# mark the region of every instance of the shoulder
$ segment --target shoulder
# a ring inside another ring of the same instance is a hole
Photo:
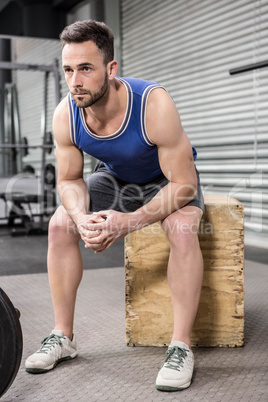
[[[61,142],[63,140],[65,141],[70,140],[70,127],[69,120],[68,101],[66,96],[58,105],[56,108],[54,112],[53,119],[53,133],[57,142]]]
[[[183,131],[179,114],[175,104],[168,92],[162,87],[155,87],[150,93],[148,97],[146,112],[146,127],[148,135],[152,142],[159,146],[164,141],[172,140],[180,135]]]
[[[66,97],[62,99],[62,100],[57,106],[54,112],[53,119],[54,120],[65,120],[67,116],[67,119],[69,115],[68,110],[68,104],[67,95]]]
[[[176,107],[171,97],[165,88],[161,86],[155,86],[150,92],[148,98],[147,107],[152,109],[152,111],[155,107],[159,108],[163,107],[166,108],[164,109],[169,108],[167,109]]]
[[[148,88],[158,87],[161,86],[157,83],[153,81],[143,80],[138,78],[126,77],[118,77],[118,79],[131,87],[132,91],[138,93],[142,95],[144,91]]]

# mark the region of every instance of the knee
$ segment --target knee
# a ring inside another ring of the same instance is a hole
[[[57,246],[58,244],[65,245],[71,242],[79,240],[80,236],[78,234],[77,229],[73,221],[70,217],[65,210],[63,206],[60,206],[51,218],[49,223],[48,234],[49,247]]]
[[[169,216],[162,222],[162,226],[166,233],[171,247],[175,247],[182,252],[186,252],[198,243],[198,237],[199,221],[196,221],[196,219],[191,219],[191,217],[187,216],[180,215],[178,212]]]

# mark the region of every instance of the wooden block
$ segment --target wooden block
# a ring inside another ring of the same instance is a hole
[[[200,225],[199,236],[200,244],[204,260],[204,274],[199,308],[192,332],[192,346],[208,346],[228,347],[242,346],[244,342],[244,215],[243,204],[236,200],[227,196],[220,195],[206,195],[205,200],[205,211]],[[130,234],[125,239],[126,308],[126,341],[129,346],[163,346],[168,345],[171,339],[173,330],[173,315],[170,292],[166,273],[170,247],[166,234],[162,229],[160,223],[156,223]]]

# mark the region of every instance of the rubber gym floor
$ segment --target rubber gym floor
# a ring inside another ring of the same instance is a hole
[[[35,375],[24,372],[24,360],[38,348],[42,339],[48,335],[53,325],[53,315],[46,269],[47,235],[12,237],[5,233],[0,233],[0,286],[8,295],[15,307],[20,310],[24,344],[22,361],[18,374],[10,388],[2,398],[2,402],[73,401],[152,401],[233,401],[268,401],[268,318],[267,299],[268,265],[267,250],[247,247],[245,253],[245,346],[240,348],[194,348],[195,362],[195,371],[191,387],[181,392],[160,392],[155,389],[155,377],[165,358],[165,348],[147,347],[127,347],[125,343],[124,320],[124,292],[123,241],[114,244],[111,249],[102,254],[96,255],[81,247],[85,266],[83,281],[79,289],[76,310],[75,330],[79,346],[79,354],[76,359],[59,364],[56,369],[45,374]]]

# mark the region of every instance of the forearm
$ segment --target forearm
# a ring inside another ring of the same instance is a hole
[[[153,199],[148,203],[134,212],[126,213],[118,212],[113,210],[101,211],[93,214],[98,220],[103,218],[103,222],[91,222],[86,226],[89,231],[100,231],[100,234],[94,238],[92,236],[87,243],[87,247],[91,248],[96,252],[101,252],[107,249],[115,241],[123,237],[128,233],[135,231],[157,221],[162,220],[175,211],[181,208],[194,198],[196,191],[196,185],[186,185],[174,183],[169,183],[159,191]]]
[[[67,212],[72,219],[77,224],[84,219],[84,216],[88,213],[89,203],[89,197],[88,190],[85,183],[83,178],[75,180],[62,180],[58,182],[57,186],[61,201]]]

